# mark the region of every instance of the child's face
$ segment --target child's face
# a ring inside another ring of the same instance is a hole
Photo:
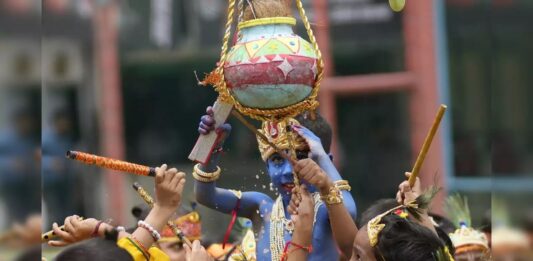
[[[458,261],[480,261],[489,260],[489,258],[488,254],[483,252],[484,251],[468,251],[463,253],[455,255],[455,260]]]
[[[370,244],[367,231],[367,226],[365,225],[359,230],[357,234],[354,242],[352,259],[350,260],[357,261],[376,261],[376,258],[375,258],[373,249]]]
[[[294,188],[294,184],[293,169],[291,163],[287,160],[282,157],[277,153],[273,153],[268,159],[266,163],[267,167],[267,171],[273,185],[277,190],[283,197],[290,197],[292,189]],[[310,151],[296,151],[296,158],[299,160],[307,157]],[[312,188],[309,185],[308,188]]]
[[[270,177],[273,185],[282,196],[286,196],[290,195],[291,191],[294,187],[293,169],[289,161],[281,157],[278,153],[274,153],[267,161],[267,170]]]
[[[173,261],[185,261],[186,259],[186,255],[184,247],[183,249],[183,244],[179,242],[160,242],[159,244],[160,248],[164,253],[168,255],[170,260]]]

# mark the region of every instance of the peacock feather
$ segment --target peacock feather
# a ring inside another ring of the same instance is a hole
[[[460,227],[464,226],[468,227],[472,227],[471,216],[467,198],[457,193],[452,195],[451,195],[446,199],[446,203],[445,207],[450,219],[456,227]]]

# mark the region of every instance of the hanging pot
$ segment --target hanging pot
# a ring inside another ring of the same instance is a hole
[[[242,106],[260,109],[275,109],[287,107],[303,101],[311,95],[318,71],[317,56],[311,44],[294,33],[292,28],[296,23],[295,18],[285,17],[275,17],[250,20],[239,24],[240,35],[238,41],[229,51],[224,67],[224,73],[226,84],[232,95]]]

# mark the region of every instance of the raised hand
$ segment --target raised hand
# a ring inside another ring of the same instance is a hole
[[[422,193],[421,183],[419,178],[417,176],[415,183],[413,187],[410,186],[408,180],[412,174],[409,172],[404,172],[407,179],[400,184],[396,197],[397,202],[402,205],[405,205],[417,199]],[[430,217],[427,209],[420,209],[420,219],[415,219],[415,221],[422,225],[426,227],[436,234],[437,234],[433,221]]]
[[[200,134],[205,135],[209,134],[209,133],[215,129],[215,125],[214,112],[211,106],[208,106],[206,110],[206,114],[201,117],[198,130]]]
[[[295,231],[305,233],[305,235],[312,234],[313,227],[314,211],[314,201],[309,192],[305,184],[301,184],[294,195],[298,195],[294,197],[294,203],[291,197],[292,208],[291,217],[295,225]]]
[[[12,247],[20,247],[31,246],[37,244],[41,242],[41,224],[42,220],[41,216],[37,214],[33,214],[27,218],[24,224],[15,223],[12,229],[13,235],[10,240],[6,240],[6,245]]]
[[[410,178],[411,174],[410,172],[406,172],[405,175],[407,179],[407,180],[403,181],[398,187],[399,189],[396,195],[396,199],[398,203],[403,205],[415,200],[415,199],[422,194],[420,180],[417,176],[414,187],[410,187],[408,179]]]
[[[294,170],[300,179],[302,179],[314,186],[323,194],[328,194],[331,186],[333,186],[333,183],[329,177],[320,167],[314,160],[308,158],[304,159],[298,161],[294,167]]]
[[[98,231],[94,234],[96,228],[97,228],[99,221],[93,218],[86,219],[82,220],[79,216],[75,215],[66,218],[64,222],[64,231],[60,229],[58,224],[56,222],[52,225],[54,233],[58,236],[60,240],[52,240],[47,243],[51,246],[60,247],[68,245],[88,239],[93,237],[102,235],[104,230],[110,227],[108,224],[103,223],[98,227]]]
[[[312,154],[316,157],[320,156],[327,155],[327,154],[324,149],[320,138],[317,136],[310,130],[303,126],[295,125],[294,127],[293,125],[293,130],[297,132],[306,142],[309,147],[311,155]]]
[[[192,245],[192,249],[188,245],[184,245],[184,246],[186,253],[186,260],[189,261],[210,261],[214,260],[207,252],[203,246],[202,246],[198,240],[195,240]]]
[[[184,188],[185,182],[185,173],[181,172],[174,168],[168,169],[167,171],[167,165],[163,164],[161,167],[157,167],[156,170],[155,182],[156,200],[155,205],[160,208],[174,212],[179,206],[181,202],[182,194]]]
[[[287,253],[291,253],[287,257],[286,261],[299,260],[307,260],[307,256],[312,250],[312,242],[314,214],[314,201],[307,189],[306,185],[302,184],[295,192],[298,196],[297,196],[293,206],[296,209],[291,212],[291,220],[294,225],[294,231],[291,242],[293,243],[288,246]],[[307,249],[296,248],[294,246],[302,246]]]
[[[215,126],[216,122],[214,118],[214,113],[213,109],[210,105],[206,110],[206,114],[201,117],[198,129],[198,132],[202,135],[206,135],[210,133],[211,131],[216,131],[217,135],[218,134],[222,136],[218,139],[218,142],[217,147],[221,147],[224,141],[229,135],[230,134],[232,129],[231,125],[227,123],[223,124],[218,128],[215,130]]]

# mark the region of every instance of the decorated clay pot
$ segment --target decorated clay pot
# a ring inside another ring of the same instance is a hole
[[[224,64],[224,75],[227,87],[230,91],[232,96],[243,106],[253,108],[268,110],[287,107],[306,100],[311,94],[313,90],[318,71],[316,52],[311,44],[294,33],[292,29],[296,22],[294,18],[284,17],[274,17],[246,21],[239,24],[239,38],[236,44],[229,50],[227,58]]]

